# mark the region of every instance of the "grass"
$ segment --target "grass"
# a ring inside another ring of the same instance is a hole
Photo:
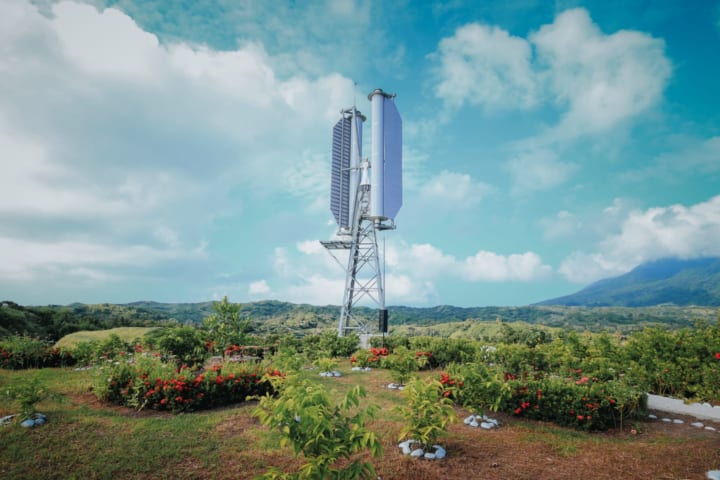
[[[141,338],[146,334],[155,329],[154,327],[120,327],[112,329],[95,331],[79,331],[67,335],[56,342],[55,346],[59,348],[61,347],[70,348],[81,342],[88,341],[102,341],[114,334],[124,341],[129,342],[137,338]]]
[[[77,372],[70,369],[47,369],[39,371],[0,371],[0,389],[35,374],[51,388],[65,396],[65,402],[48,401],[38,407],[50,420],[45,426],[27,430],[15,425],[0,428],[0,478],[25,479],[39,478],[86,479],[187,478],[250,479],[264,472],[270,466],[291,470],[302,464],[302,459],[295,459],[289,449],[279,447],[278,438],[261,425],[251,414],[255,404],[249,403],[216,410],[176,415],[152,411],[140,412],[99,402],[89,390],[91,372]],[[489,431],[454,424],[441,442],[449,452],[448,458],[438,462],[410,459],[401,455],[396,445],[401,426],[392,408],[401,402],[401,393],[384,388],[391,381],[387,371],[351,372],[349,364],[343,362],[340,369],[345,375],[339,378],[320,377],[312,370],[302,373],[333,390],[337,399],[358,382],[366,388],[368,395],[362,404],[377,403],[382,409],[369,427],[380,436],[386,454],[373,462],[382,479],[486,478],[490,479],[661,478],[704,478],[706,470],[720,469],[720,433],[700,432],[691,427],[656,423],[643,424],[639,436],[629,435],[628,430],[596,434],[580,432],[538,422],[529,422],[498,414],[503,427]],[[12,405],[0,402],[0,415],[13,413]],[[461,420],[468,413],[458,410],[458,416]]]

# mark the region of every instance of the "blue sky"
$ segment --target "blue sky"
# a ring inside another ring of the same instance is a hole
[[[0,12],[0,297],[25,304],[116,303],[144,300],[191,302],[227,297],[236,302],[269,299],[316,304],[340,304],[344,274],[318,243],[336,232],[329,209],[330,128],[356,97],[359,110],[370,113],[367,94],[375,88],[397,93],[396,104],[403,117],[404,204],[396,219],[398,229],[384,234],[388,305],[523,305],[573,292],[600,278],[622,274],[642,262],[669,256],[688,258],[720,254],[720,2],[616,1],[393,2],[338,0],[301,2],[136,0],[76,2],[2,0]]]

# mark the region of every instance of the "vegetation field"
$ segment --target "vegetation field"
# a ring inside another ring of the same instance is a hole
[[[96,341],[101,342],[106,340],[113,335],[118,336],[122,341],[129,342],[141,338],[153,330],[153,327],[118,327],[114,329],[90,331],[80,331],[69,334],[65,336],[55,343],[55,347],[60,348],[71,348],[82,342]]]
[[[653,393],[720,404],[720,323],[701,320],[678,330],[650,327],[625,335],[620,332],[586,333],[519,322],[487,324],[477,331],[475,322],[457,322],[462,335],[394,335],[371,338],[371,348],[360,348],[357,334],[338,337],[333,329],[299,336],[294,333],[258,333],[239,306],[223,299],[198,326],[170,323],[153,328],[124,328],[71,336],[60,345],[34,335],[8,335],[0,339],[0,418],[0,444],[0,478],[231,478],[341,480],[480,478],[516,479],[635,478],[703,478],[707,471],[720,469],[720,423],[710,430],[669,422],[648,422],[647,393]],[[486,429],[466,425],[471,414],[484,414],[499,420],[499,429],[486,417]],[[442,460],[411,458],[410,453],[432,457],[440,452]],[[413,439],[413,446],[403,453],[398,442]]]
[[[4,388],[19,382],[26,375],[39,376],[39,380],[64,396],[64,401],[46,401],[37,407],[49,417],[45,426],[26,429],[13,425],[0,428],[0,477],[9,479],[62,478],[81,478],[86,479],[187,478],[250,479],[262,474],[271,466],[286,469],[302,464],[289,447],[279,447],[279,437],[252,416],[256,401],[213,410],[175,415],[167,412],[143,411],[103,403],[89,390],[92,372],[53,368],[34,371],[0,371],[0,384]],[[364,385],[368,393],[362,404],[378,404],[382,412],[367,425],[379,435],[384,452],[380,459],[370,459],[382,479],[444,479],[448,478],[527,479],[535,478],[564,479],[590,478],[601,479],[703,479],[708,470],[720,468],[720,433],[700,431],[690,426],[640,422],[634,425],[637,435],[630,434],[630,427],[603,433],[588,433],[496,413],[502,427],[494,430],[473,429],[457,421],[440,441],[448,450],[448,457],[441,461],[416,460],[402,455],[397,447],[401,419],[392,408],[402,402],[402,393],[385,388],[391,379],[387,370],[352,372],[348,361],[339,364],[342,378],[319,378],[317,370],[305,370],[302,375],[328,388],[335,402],[356,383]],[[0,415],[11,414],[10,405],[2,404]],[[456,407],[458,417],[462,418],[468,413]],[[435,372],[422,372],[427,377]]]

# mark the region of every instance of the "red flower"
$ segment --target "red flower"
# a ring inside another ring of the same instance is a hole
[[[160,400],[160,403],[161,405],[165,405],[167,402],[166,398],[164,398]]]
[[[720,360],[720,352],[716,352],[718,353],[715,353],[715,358],[719,360]]]
[[[515,409],[515,414],[519,415],[520,414],[522,413],[522,408],[519,407]]]
[[[584,420],[584,419],[583,415],[577,415],[577,419],[581,421]]]

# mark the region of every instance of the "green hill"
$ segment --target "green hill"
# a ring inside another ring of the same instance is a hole
[[[681,306],[697,305],[704,306],[720,306],[720,258],[715,257],[686,260],[665,259],[640,265],[628,273],[617,277],[601,280],[585,288],[574,294],[541,302],[536,305],[645,307],[654,305],[669,304]]]

